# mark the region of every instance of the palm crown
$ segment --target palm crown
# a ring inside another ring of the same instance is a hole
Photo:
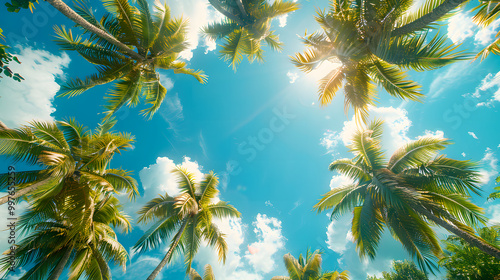
[[[125,248],[118,242],[116,234],[112,227],[118,227],[127,232],[131,226],[127,216],[121,211],[122,207],[115,197],[95,193],[91,196],[95,202],[91,212],[91,218],[83,224],[73,217],[67,215],[65,208],[74,208],[73,200],[67,197],[61,201],[54,200],[43,209],[31,209],[20,218],[21,232],[29,232],[28,236],[19,243],[16,250],[16,263],[17,267],[34,264],[20,279],[26,280],[49,279],[57,279],[61,274],[64,268],[69,265],[69,279],[79,279],[83,277],[87,279],[112,279],[108,262],[121,265],[124,269],[128,258],[128,254]],[[8,271],[11,265],[7,255],[0,260],[3,271]]]
[[[90,190],[108,193],[126,191],[131,199],[138,194],[137,183],[131,176],[131,172],[118,168],[109,168],[110,162],[115,154],[132,147],[133,138],[130,134],[118,133],[110,131],[116,121],[111,120],[102,124],[93,132],[79,124],[74,120],[67,121],[47,122],[32,121],[30,125],[15,129],[0,129],[0,154],[10,157],[14,162],[21,161],[29,165],[35,165],[43,167],[37,170],[16,172],[16,192],[13,198],[26,197],[38,202],[46,201],[59,194],[82,189],[88,194]],[[0,185],[2,189],[7,187],[9,179],[9,173],[0,174]],[[7,198],[3,197],[1,203],[5,203]]]
[[[409,11],[412,0],[383,1],[375,0],[351,1],[333,0],[328,11],[319,11],[316,20],[323,30],[303,37],[303,42],[308,48],[303,54],[298,53],[292,59],[293,63],[303,71],[309,72],[324,61],[330,61],[338,65],[319,81],[319,100],[322,105],[329,104],[337,91],[343,87],[345,98],[345,113],[352,106],[357,117],[366,120],[369,106],[374,104],[376,84],[380,85],[390,94],[398,98],[413,100],[420,100],[422,96],[420,85],[409,79],[404,69],[410,68],[419,71],[435,69],[459,60],[467,58],[462,52],[455,52],[456,46],[446,46],[445,42],[446,38],[437,35],[430,40],[426,40],[429,26],[417,32],[393,36],[393,31],[435,7],[441,1],[435,1],[414,12]]]
[[[339,172],[352,179],[353,183],[337,187],[326,193],[314,207],[320,212],[333,208],[332,219],[353,210],[352,231],[359,255],[374,258],[384,227],[389,228],[391,233],[418,262],[422,269],[435,267],[433,261],[441,256],[442,251],[434,230],[430,225],[435,224],[461,236],[468,238],[468,242],[476,242],[474,246],[482,244],[487,248],[491,247],[473,234],[472,228],[484,223],[485,219],[482,215],[482,209],[471,202],[468,197],[470,192],[478,193],[478,174],[474,169],[476,165],[468,161],[455,160],[437,155],[438,151],[444,149],[450,142],[445,139],[434,137],[425,137],[401,146],[387,162],[381,147],[382,122],[376,120],[366,129],[358,130],[353,136],[349,147],[355,156],[353,159],[340,159],[331,163],[330,170]]]
[[[276,0],[273,4],[269,4],[267,0],[209,0],[211,5],[227,17],[220,22],[211,24],[203,29],[204,35],[210,39],[215,40],[224,38],[221,53],[222,57],[232,65],[234,69],[241,62],[243,55],[247,56],[249,61],[253,62],[254,60],[263,61],[262,41],[265,41],[270,48],[274,50],[281,50],[282,46],[278,36],[271,29],[271,23],[274,17],[285,15],[298,9],[298,4],[288,1]]]
[[[77,51],[83,58],[95,65],[98,72],[84,79],[76,78],[69,81],[61,87],[61,96],[73,96],[78,95],[95,86],[115,81],[114,87],[107,95],[106,118],[108,118],[124,105],[137,106],[142,98],[149,107],[140,111],[146,116],[152,117],[159,108],[166,95],[167,90],[161,83],[157,69],[171,70],[175,73],[180,73],[192,75],[202,84],[207,80],[202,71],[196,71],[186,68],[186,63],[178,60],[180,52],[187,48],[186,36],[187,20],[180,18],[172,18],[168,6],[157,3],[152,13],[146,0],[137,0],[137,6],[129,4],[128,0],[103,0],[107,13],[98,21],[89,5],[82,0],[76,2],[75,10],[81,17],[94,26],[110,34],[119,41],[137,50],[136,57],[131,55],[93,33],[89,34],[85,40],[80,36],[73,36],[72,31],[61,27],[56,27],[57,38],[56,42],[65,50]]]
[[[305,258],[301,253],[298,259],[294,258],[290,253],[287,254],[283,257],[286,269],[287,269],[289,276],[275,276],[270,280],[349,280],[348,272],[344,271],[340,273],[338,271],[330,272],[323,272],[321,268],[322,260],[321,252],[317,250],[313,252],[308,249],[306,253]]]
[[[140,217],[138,222],[148,222],[155,221],[154,225],[145,233],[133,247],[142,251],[158,247],[162,241],[166,240],[174,234],[169,251],[160,265],[164,265],[171,260],[174,251],[183,252],[185,257],[186,273],[189,273],[193,259],[199,248],[201,241],[205,240],[208,244],[216,249],[220,260],[225,261],[227,249],[227,245],[224,238],[225,236],[213,222],[213,218],[220,218],[239,217],[240,213],[231,205],[224,201],[214,202],[218,193],[217,187],[218,179],[212,172],[205,175],[200,184],[196,183],[194,175],[183,168],[179,167],[173,171],[177,175],[179,184],[180,194],[172,197],[167,194],[151,200],[139,211]]]

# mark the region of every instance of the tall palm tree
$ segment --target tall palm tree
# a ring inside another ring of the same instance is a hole
[[[435,35],[431,40],[427,40],[429,26],[417,33],[411,32],[393,36],[399,26],[421,15],[439,1],[431,1],[415,12],[409,10],[413,0],[377,1],[332,0],[330,9],[326,12],[319,10],[316,20],[322,28],[322,32],[316,32],[301,38],[308,49],[303,53],[297,53],[292,59],[295,66],[306,72],[310,72],[323,62],[328,61],[336,65],[324,78],[319,81],[319,99],[322,106],[330,103],[337,91],[343,87],[346,113],[351,105],[357,118],[366,121],[369,106],[374,104],[376,96],[376,85],[380,85],[391,95],[398,98],[419,101],[423,96],[420,85],[409,79],[404,69],[413,69],[419,71],[435,69],[468,57],[461,52],[455,51],[458,46],[446,45],[446,37]]]
[[[224,201],[214,202],[218,193],[217,187],[218,179],[213,172],[205,175],[201,183],[196,183],[194,174],[179,166],[173,172],[178,178],[180,193],[177,197],[172,197],[167,194],[151,200],[139,211],[140,216],[138,222],[147,223],[153,221],[157,222],[140,238],[133,248],[143,251],[157,247],[174,233],[168,252],[157,267],[147,279],[150,280],[155,279],[162,269],[172,258],[174,251],[184,253],[185,259],[186,273],[190,272],[193,259],[199,248],[202,239],[217,250],[219,260],[225,262],[227,250],[227,245],[224,238],[225,236],[213,222],[213,218],[220,218],[239,217],[240,213],[231,205]]]
[[[96,192],[91,195],[95,201],[88,222],[84,224],[75,221],[73,217],[66,215],[66,211],[61,209],[74,207],[73,200],[67,196],[62,200],[54,200],[43,209],[31,209],[20,218],[21,231],[30,233],[18,245],[16,251],[16,267],[32,266],[20,279],[25,280],[33,280],[44,279],[55,280],[59,278],[65,268],[69,268],[69,275],[67,279],[75,280],[81,277],[88,279],[111,279],[111,274],[108,266],[109,262],[125,267],[128,257],[127,251],[118,241],[113,227],[121,228],[124,232],[128,232],[131,227],[128,217],[121,211],[122,207],[115,197]],[[7,255],[0,260],[1,269],[8,272],[11,265]]]
[[[381,147],[382,121],[374,121],[365,129],[359,129],[353,136],[349,148],[355,157],[351,159],[341,159],[330,163],[330,170],[339,172],[352,179],[353,183],[337,187],[326,193],[314,207],[319,213],[332,208],[332,219],[349,211],[353,211],[352,231],[358,253],[362,256],[375,257],[379,241],[386,226],[390,232],[417,261],[422,269],[436,267],[432,262],[443,254],[432,225],[440,226],[488,254],[500,259],[500,250],[475,235],[473,228],[485,223],[482,209],[471,202],[468,197],[471,192],[478,194],[479,173],[475,170],[476,164],[466,161],[456,160],[436,155],[450,143],[448,140],[436,137],[424,137],[406,144],[399,148],[387,162]]]
[[[282,50],[282,44],[279,40],[279,36],[274,33],[271,29],[271,25],[273,18],[285,15],[298,9],[299,5],[291,1],[275,0],[272,5],[265,0],[208,0],[213,7],[226,17],[220,22],[210,24],[203,29],[204,35],[212,40],[225,39],[222,46],[221,55],[236,70],[237,65],[241,62],[243,56],[246,56],[250,62],[256,61],[263,61],[263,55],[262,44],[263,40],[272,50]]]
[[[26,164],[37,167],[33,170],[16,172],[16,191],[7,196],[0,198],[0,205],[6,203],[11,198],[29,198],[35,201],[44,201],[56,195],[82,186],[87,190],[93,189],[108,192],[125,191],[129,194],[129,198],[133,198],[138,194],[137,183],[131,176],[131,172],[120,168],[110,168],[110,162],[114,154],[118,153],[131,147],[134,139],[130,134],[113,132],[111,129],[116,121],[112,120],[105,122],[92,132],[75,121],[71,119],[67,121],[48,122],[32,121],[29,125],[14,129],[0,129],[0,155],[4,155],[16,162],[21,161]],[[5,189],[9,183],[9,173],[2,173],[0,177],[0,189]]]
[[[113,89],[104,97],[107,101],[106,110],[106,119],[111,116],[124,105],[135,106],[143,100],[149,106],[142,110],[142,114],[151,118],[159,108],[166,95],[167,90],[161,83],[158,69],[171,70],[175,73],[187,74],[193,76],[201,83],[205,83],[207,77],[202,72],[186,68],[186,63],[178,60],[180,53],[188,47],[186,35],[187,27],[187,20],[180,18],[172,18],[167,5],[161,6],[158,1],[151,13],[147,0],[136,0],[137,5],[131,5],[128,0],[102,0],[107,11],[99,21],[95,16],[89,4],[82,0],[76,1],[75,11],[69,9],[82,19],[76,22],[78,27],[84,29],[83,35],[87,34],[86,39],[79,35],[75,37],[71,30],[67,30],[64,26],[56,28],[57,37],[56,42],[65,50],[76,51],[85,59],[96,66],[97,73],[82,79],[78,78],[67,81],[61,88],[61,96],[76,96],[95,86],[115,82]],[[125,45],[125,50],[110,42],[92,30],[95,29],[106,34]],[[82,23],[95,27],[89,32]]]
[[[481,4],[474,9],[478,13],[473,17],[473,21],[477,24],[482,27],[486,27],[493,23],[500,14],[500,1],[496,0],[486,0],[481,2]],[[476,55],[476,58],[480,57],[480,55],[482,60],[487,57],[491,53],[498,55],[500,55],[500,32],[495,35],[496,39]]]
[[[14,73],[9,67],[9,63],[13,61],[18,62],[16,63],[20,64],[20,62],[16,56],[14,56],[8,52],[7,53],[7,49],[10,47],[0,43],[0,74],[4,73],[4,75],[13,79],[16,81],[20,82],[25,79],[18,73]],[[0,40],[5,40],[5,35],[4,37],[2,33],[3,31],[0,27]],[[0,75],[0,79],[1,78],[3,77]]]
[[[322,260],[321,252],[317,250],[313,252],[308,249],[305,257],[301,254],[299,255],[299,259],[296,259],[289,253],[284,256],[284,262],[289,275],[290,276],[275,276],[270,280],[349,280],[348,271],[344,271],[340,273],[336,271],[334,272],[323,272],[321,268]]]
[[[197,270],[191,269],[191,270],[189,274],[190,280],[215,280],[215,278],[212,268],[208,263],[205,267],[203,278],[195,271]]]

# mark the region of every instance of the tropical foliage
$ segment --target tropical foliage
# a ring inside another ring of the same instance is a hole
[[[480,1],[480,5],[476,7],[473,11],[477,11],[476,15],[473,17],[473,21],[480,26],[484,28],[489,26],[497,19],[500,14],[500,1],[496,0],[487,0],[483,1]],[[476,58],[481,57],[482,60],[487,57],[491,53],[498,55],[500,55],[500,30],[495,36],[495,40],[487,46],[476,55]]]
[[[186,273],[190,272],[193,260],[200,246],[201,240],[205,241],[217,251],[219,260],[225,262],[227,251],[227,245],[223,234],[214,223],[214,218],[220,219],[224,218],[239,217],[240,213],[231,205],[223,201],[215,202],[218,192],[218,179],[214,173],[205,174],[201,182],[197,183],[194,174],[181,167],[179,167],[173,171],[177,177],[180,194],[174,197],[165,194],[151,200],[139,211],[140,216],[138,222],[143,223],[155,222],[133,247],[141,252],[159,247],[161,243],[166,241],[174,234],[169,249],[162,261],[148,279],[154,279],[165,265],[171,261],[174,252],[182,252],[184,256],[184,261],[186,268]]]
[[[349,148],[354,155],[354,159],[342,159],[332,162],[329,167],[331,171],[337,171],[351,179],[352,183],[336,187],[324,195],[314,207],[319,213],[333,208],[332,219],[352,211],[353,215],[351,231],[360,256],[374,258],[385,226],[403,246],[418,263],[422,269],[435,268],[434,261],[442,257],[442,251],[433,226],[437,225],[465,238],[476,246],[483,245],[483,250],[495,255],[498,250],[480,238],[475,237],[472,227],[476,227],[485,223],[482,209],[471,202],[468,197],[471,192],[477,194],[479,190],[478,182],[479,174],[475,171],[476,165],[469,161],[456,160],[436,155],[451,143],[446,139],[435,137],[423,137],[402,146],[387,160],[381,148],[382,121],[374,121],[365,129],[359,129],[353,136]]]
[[[393,32],[433,9],[440,1],[432,1],[415,11],[409,9],[414,1],[372,1],[332,0],[329,11],[319,11],[316,20],[323,30],[305,36],[301,39],[308,49],[292,58],[293,63],[304,72],[310,72],[322,63],[328,62],[332,63],[332,69],[319,83],[319,101],[324,106],[331,102],[337,91],[343,88],[345,99],[345,112],[352,106],[358,119],[367,120],[369,105],[374,105],[376,94],[376,85],[380,85],[392,96],[406,100],[422,100],[421,85],[409,79],[405,69],[411,69],[419,71],[435,69],[469,57],[460,51],[456,51],[457,46],[447,45],[445,37],[436,35],[430,39],[428,35],[429,26],[419,30],[394,36]]]
[[[382,278],[378,278],[374,276],[366,278],[369,280],[425,280],[429,279],[425,273],[419,270],[413,262],[407,260],[403,261],[394,261],[392,264],[392,270],[394,271],[386,272],[387,271],[382,272]]]
[[[264,58],[262,47],[262,43],[266,43],[272,50],[281,50],[283,45],[279,40],[279,36],[271,29],[271,25],[273,18],[286,15],[298,9],[299,5],[291,1],[276,0],[271,4],[266,0],[209,0],[213,7],[224,15],[225,19],[220,22],[213,23],[207,26],[203,29],[204,35],[212,40],[225,39],[222,45],[221,56],[235,69],[240,62],[245,55],[251,63],[255,60],[262,62]]]
[[[446,279],[455,280],[463,280],[467,279],[471,280],[488,279],[500,279],[500,260],[493,257],[482,252],[477,248],[471,246],[461,238],[451,235],[444,241],[446,256],[439,261],[439,264],[447,270]],[[491,227],[485,227],[478,230],[478,235],[485,240],[494,245],[500,247],[500,226],[493,226]]]
[[[45,203],[50,203],[52,197],[73,191],[83,191],[83,199],[77,203],[88,203],[87,198],[91,190],[104,193],[127,192],[130,198],[134,198],[138,194],[137,183],[131,176],[131,172],[120,168],[110,168],[110,162],[114,155],[131,147],[134,139],[130,134],[111,131],[115,121],[111,120],[102,124],[92,132],[72,119],[65,121],[49,122],[33,121],[28,125],[13,129],[0,129],[0,155],[4,155],[15,163],[20,161],[35,168],[34,170],[16,172],[16,191],[12,198],[25,198],[34,203],[43,209]],[[0,177],[0,189],[4,190],[9,185],[9,173],[2,173]],[[7,203],[7,197],[0,198],[0,204]]]
[[[489,199],[496,199],[500,198],[500,184],[499,186],[494,187],[495,191],[489,195]],[[499,175],[496,179],[496,182],[499,183],[500,183],[500,177]]]
[[[0,74],[4,73],[4,75],[13,79],[16,81],[20,82],[25,79],[18,73],[13,73],[13,72],[9,67],[9,63],[13,61],[17,62],[19,64],[21,63],[16,56],[14,56],[8,52],[6,51],[9,47],[5,45],[1,44],[0,45]],[[0,31],[0,39],[4,40],[5,38],[2,33],[4,32],[1,28]],[[0,76],[1,79],[3,77],[1,76]]]
[[[120,228],[125,232],[129,230],[131,226],[127,216],[121,211],[122,207],[115,197],[96,192],[91,195],[92,205],[91,210],[84,211],[90,216],[83,221],[79,218],[83,215],[70,215],[83,209],[74,210],[68,215],[68,209],[74,209],[74,201],[81,198],[77,195],[60,196],[52,200],[42,209],[30,209],[20,219],[21,231],[29,233],[16,247],[16,267],[32,267],[19,279],[23,280],[58,279],[65,268],[69,269],[68,279],[111,279],[111,273],[108,263],[110,262],[125,268],[128,258],[127,250],[118,242],[114,227]],[[8,254],[0,260],[1,269],[8,272],[11,265]]]
[[[142,114],[151,118],[161,105],[167,93],[167,89],[162,85],[158,68],[192,76],[202,83],[206,82],[206,76],[203,72],[186,68],[186,63],[179,60],[179,54],[188,47],[186,39],[187,20],[180,18],[172,18],[168,6],[157,3],[151,13],[147,0],[138,0],[136,5],[130,4],[128,0],[102,0],[107,11],[100,20],[96,18],[90,5],[84,1],[76,1],[75,12],[99,30],[112,35],[115,39],[137,51],[133,56],[102,38],[78,25],[84,31],[82,35],[75,36],[71,30],[64,27],[56,27],[57,37],[56,41],[63,50],[76,51],[89,62],[96,65],[97,73],[82,79],[78,78],[68,80],[61,88],[61,96],[76,96],[96,86],[114,82],[113,89],[105,96],[106,102],[106,118],[110,117],[124,105],[131,107],[138,105],[142,100],[149,106],[142,110]]]
[[[275,276],[270,280],[350,280],[348,271],[344,271],[340,273],[338,271],[330,272],[321,270],[322,259],[321,252],[317,250],[313,252],[308,249],[306,253],[305,257],[301,254],[299,255],[299,259],[295,259],[290,253],[287,254],[283,257],[286,269],[287,269],[289,276]]]
[[[195,271],[197,270],[191,269],[191,270],[189,274],[190,280],[215,280],[215,278],[214,274],[210,265],[206,265],[205,268],[203,276],[203,278]]]

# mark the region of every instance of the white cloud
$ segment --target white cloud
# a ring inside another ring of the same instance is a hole
[[[469,132],[467,133],[475,139],[479,139],[478,138],[474,132]]]
[[[350,184],[352,184],[354,181],[349,177],[343,174],[339,174],[339,175],[333,175],[329,185],[331,189],[332,189],[344,186]]]
[[[500,25],[500,19],[497,19],[488,26],[488,27],[480,29],[476,34],[474,38],[476,44],[483,46],[490,44],[494,39],[496,34],[498,33]]]
[[[398,147],[410,140],[407,135],[411,122],[407,116],[407,111],[401,108],[387,107],[370,107],[369,112],[372,119],[380,119],[384,120],[384,133],[382,137],[383,145],[388,154],[392,154]],[[358,128],[354,117],[349,121],[344,122],[344,126],[340,136],[345,146],[351,144],[351,138]]]
[[[70,59],[66,53],[63,53],[59,56],[46,51],[27,47],[15,46],[19,51],[15,52],[22,64],[18,64],[14,62],[10,63],[11,70],[23,76],[25,80],[21,82],[17,82],[12,79],[4,77],[1,82],[0,91],[0,119],[9,127],[16,127],[34,119],[49,121],[54,121],[51,115],[55,110],[52,101],[60,87],[55,79],[64,77],[64,69],[70,64]]]
[[[472,17],[467,16],[463,13],[459,13],[449,19],[448,30],[447,28],[448,33],[448,37],[455,43],[461,43],[466,39],[474,35],[474,30],[476,26],[472,21]]]
[[[464,152],[463,152],[460,154],[464,157],[466,157],[466,153]]]
[[[187,60],[191,59],[193,55],[193,51],[200,45],[200,29],[213,21],[223,18],[219,13],[209,6],[209,2],[205,0],[174,0],[167,2],[171,10],[171,14],[175,17],[180,17],[181,15],[185,18],[189,19],[189,28],[187,36],[189,45],[189,48],[181,53],[180,57]],[[214,50],[216,46],[214,42],[205,39],[203,45],[207,47],[207,51]]]
[[[418,136],[417,139],[419,139],[423,137],[429,137],[444,138],[444,132],[440,130],[433,131],[425,130],[424,133],[424,135]]]
[[[323,133],[324,137],[320,139],[320,145],[324,146],[327,150],[328,153],[333,153],[339,142],[340,141],[342,140],[340,135],[339,133],[335,131],[327,130],[327,131]]]
[[[490,73],[482,80],[480,85],[476,88],[475,92],[470,95],[473,97],[479,99],[483,102],[478,102],[477,105],[478,107],[483,106],[489,107],[495,102],[500,101],[500,71],[494,75]]]
[[[257,235],[258,241],[249,245],[249,247],[258,251],[253,254],[247,253],[245,257],[256,272],[270,273],[275,267],[275,261],[274,254],[279,250],[284,248],[284,243],[285,239],[281,232],[281,221],[272,217],[268,217],[264,214],[258,214],[255,222],[253,223],[254,227],[254,231]]]
[[[489,148],[488,147],[485,151],[484,157],[480,160],[483,166],[483,168],[479,169],[480,177],[480,183],[484,185],[488,184],[492,178],[497,176],[498,174],[498,160],[495,156],[494,152]]]
[[[489,219],[489,223],[500,225],[500,204],[495,204],[497,205],[492,205],[488,207],[486,212],[488,213],[491,218]]]
[[[352,234],[350,230],[350,226],[351,218],[349,215],[345,215],[338,219],[339,220],[334,220],[328,225],[327,230],[327,238],[326,242],[328,246],[328,248],[342,255],[346,250],[349,243],[352,243]]]
[[[288,71],[286,75],[288,75],[286,76],[290,79],[290,83],[295,83],[295,82],[299,77],[298,73],[294,72]]]
[[[259,213],[253,223],[253,231],[257,237],[257,241],[251,244],[245,246],[245,233],[248,225],[243,224],[240,219],[234,219],[218,221],[216,222],[220,230],[226,234],[226,239],[228,246],[228,253],[225,265],[219,263],[216,253],[211,248],[201,247],[195,259],[198,264],[200,272],[206,264],[210,264],[217,279],[224,280],[240,279],[243,280],[264,280],[264,274],[271,272],[275,267],[276,257],[275,253],[284,247],[284,238],[281,233],[281,223],[278,219],[271,217]]]

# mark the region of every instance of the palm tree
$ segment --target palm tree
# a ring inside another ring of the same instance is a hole
[[[113,227],[120,227],[124,232],[128,232],[131,227],[128,217],[121,211],[122,207],[115,197],[96,192],[91,195],[95,202],[92,207],[91,218],[84,224],[75,221],[74,217],[68,216],[63,208],[74,208],[73,200],[67,197],[62,200],[54,200],[43,209],[31,209],[20,218],[21,231],[29,232],[28,236],[19,243],[15,252],[16,256],[16,267],[33,266],[19,279],[24,280],[33,280],[44,279],[55,280],[59,278],[65,268],[69,266],[69,274],[68,279],[79,279],[83,277],[87,279],[111,279],[110,269],[107,264],[111,262],[124,268],[128,259],[128,254],[126,250],[118,241]],[[1,269],[8,272],[11,265],[7,256],[0,260]]]
[[[321,265],[322,261],[321,252],[318,250],[312,252],[308,249],[306,253],[305,259],[301,253],[299,256],[299,260],[296,259],[289,253],[284,256],[284,262],[288,272],[289,276],[275,276],[270,280],[350,280],[348,271],[344,271],[340,273],[336,271],[332,272],[322,272]]]
[[[138,194],[137,183],[131,176],[131,172],[120,168],[108,168],[113,155],[131,147],[134,140],[130,134],[118,133],[110,131],[116,121],[110,120],[102,124],[93,132],[79,124],[74,119],[66,121],[48,122],[32,121],[29,125],[14,129],[0,129],[0,155],[4,155],[16,162],[21,161],[26,164],[36,166],[35,170],[16,172],[16,191],[0,199],[0,205],[6,203],[9,199],[28,198],[38,202],[45,201],[58,194],[68,192],[73,189],[77,189],[83,186],[87,191],[92,189],[107,192],[125,191],[129,194],[129,198],[133,198]],[[9,184],[9,173],[2,173],[0,177],[0,189],[6,188]]]
[[[222,57],[236,70],[237,65],[241,62],[243,55],[247,56],[249,61],[253,62],[254,60],[263,61],[262,40],[273,50],[281,50],[283,45],[279,40],[279,36],[274,33],[271,29],[271,23],[273,18],[285,15],[298,9],[299,5],[291,1],[275,0],[272,5],[265,0],[208,0],[213,7],[226,17],[225,19],[217,23],[210,24],[203,29],[204,35],[213,40],[224,39],[224,43],[220,52]]]
[[[191,270],[189,274],[190,280],[215,280],[215,277],[213,273],[212,268],[208,263],[205,267],[203,278],[195,271],[197,270],[191,269]]]
[[[417,33],[409,32],[394,36],[399,26],[423,14],[439,1],[433,1],[415,12],[409,12],[412,0],[390,1],[371,1],[367,0],[357,1],[331,0],[331,7],[328,12],[319,11],[316,20],[323,30],[306,36],[302,38],[304,43],[308,48],[304,53],[297,53],[292,59],[295,66],[306,72],[310,72],[323,62],[328,61],[336,65],[324,78],[319,81],[319,100],[322,105],[329,104],[337,91],[343,87],[345,98],[345,112],[352,106],[357,118],[366,121],[369,106],[374,104],[376,96],[376,84],[380,85],[391,95],[398,98],[417,101],[422,98],[421,87],[418,83],[410,80],[404,69],[413,69],[419,71],[435,69],[469,57],[461,52],[455,52],[457,46],[445,45],[446,38],[438,35],[426,41],[428,33],[428,26]]]
[[[179,167],[172,172],[178,176],[180,194],[173,198],[167,194],[151,200],[139,211],[140,216],[138,222],[148,223],[154,220],[156,222],[140,239],[133,248],[142,251],[158,247],[162,241],[166,240],[175,232],[168,251],[158,266],[147,279],[151,280],[156,278],[165,265],[171,260],[174,252],[183,252],[185,257],[186,274],[190,272],[193,259],[199,248],[200,243],[203,239],[218,252],[219,260],[225,262],[227,247],[223,234],[213,222],[213,218],[220,218],[239,217],[240,213],[231,205],[224,201],[214,202],[218,193],[217,187],[218,179],[213,172],[205,175],[201,183],[196,183],[194,175],[181,167]]]
[[[82,36],[74,36],[71,30],[67,30],[64,26],[56,28],[57,37],[56,42],[65,50],[77,51],[84,59],[96,65],[97,73],[83,79],[71,79],[62,86],[60,96],[76,96],[95,86],[115,82],[114,88],[104,97],[107,101],[105,119],[111,116],[124,105],[137,106],[143,98],[148,107],[142,110],[142,114],[151,118],[159,108],[166,95],[167,90],[161,83],[157,69],[171,70],[175,73],[187,74],[193,76],[201,83],[205,83],[207,77],[202,72],[186,68],[186,63],[178,60],[180,52],[187,48],[186,36],[187,20],[180,18],[171,18],[169,7],[156,4],[152,13],[146,0],[137,0],[137,6],[129,4],[128,0],[104,0],[104,6],[107,11],[100,21],[95,17],[91,7],[82,0],[76,2],[75,11],[67,7],[71,13],[78,17],[77,26],[84,29],[84,34],[90,33],[85,40]],[[105,34],[121,44],[124,48],[103,38],[101,33]],[[86,29],[88,25],[93,26],[92,30]],[[50,0],[54,2],[63,2]]]
[[[470,192],[479,193],[478,181],[479,173],[475,171],[476,165],[469,161],[456,160],[437,155],[438,151],[444,149],[450,142],[446,139],[435,137],[424,137],[406,144],[399,148],[388,161],[381,149],[382,121],[373,121],[366,130],[360,129],[353,136],[349,148],[355,157],[351,159],[340,159],[330,163],[330,170],[339,172],[352,179],[353,183],[334,188],[323,196],[314,207],[319,213],[333,208],[332,219],[353,210],[352,232],[359,255],[375,258],[378,244],[385,227],[389,228],[391,233],[416,260],[422,269],[436,267],[431,261],[433,257],[440,258],[442,251],[432,226],[439,226],[460,237],[487,254],[500,258],[500,250],[475,235],[473,228],[485,223],[483,209],[470,202],[469,197]]]

